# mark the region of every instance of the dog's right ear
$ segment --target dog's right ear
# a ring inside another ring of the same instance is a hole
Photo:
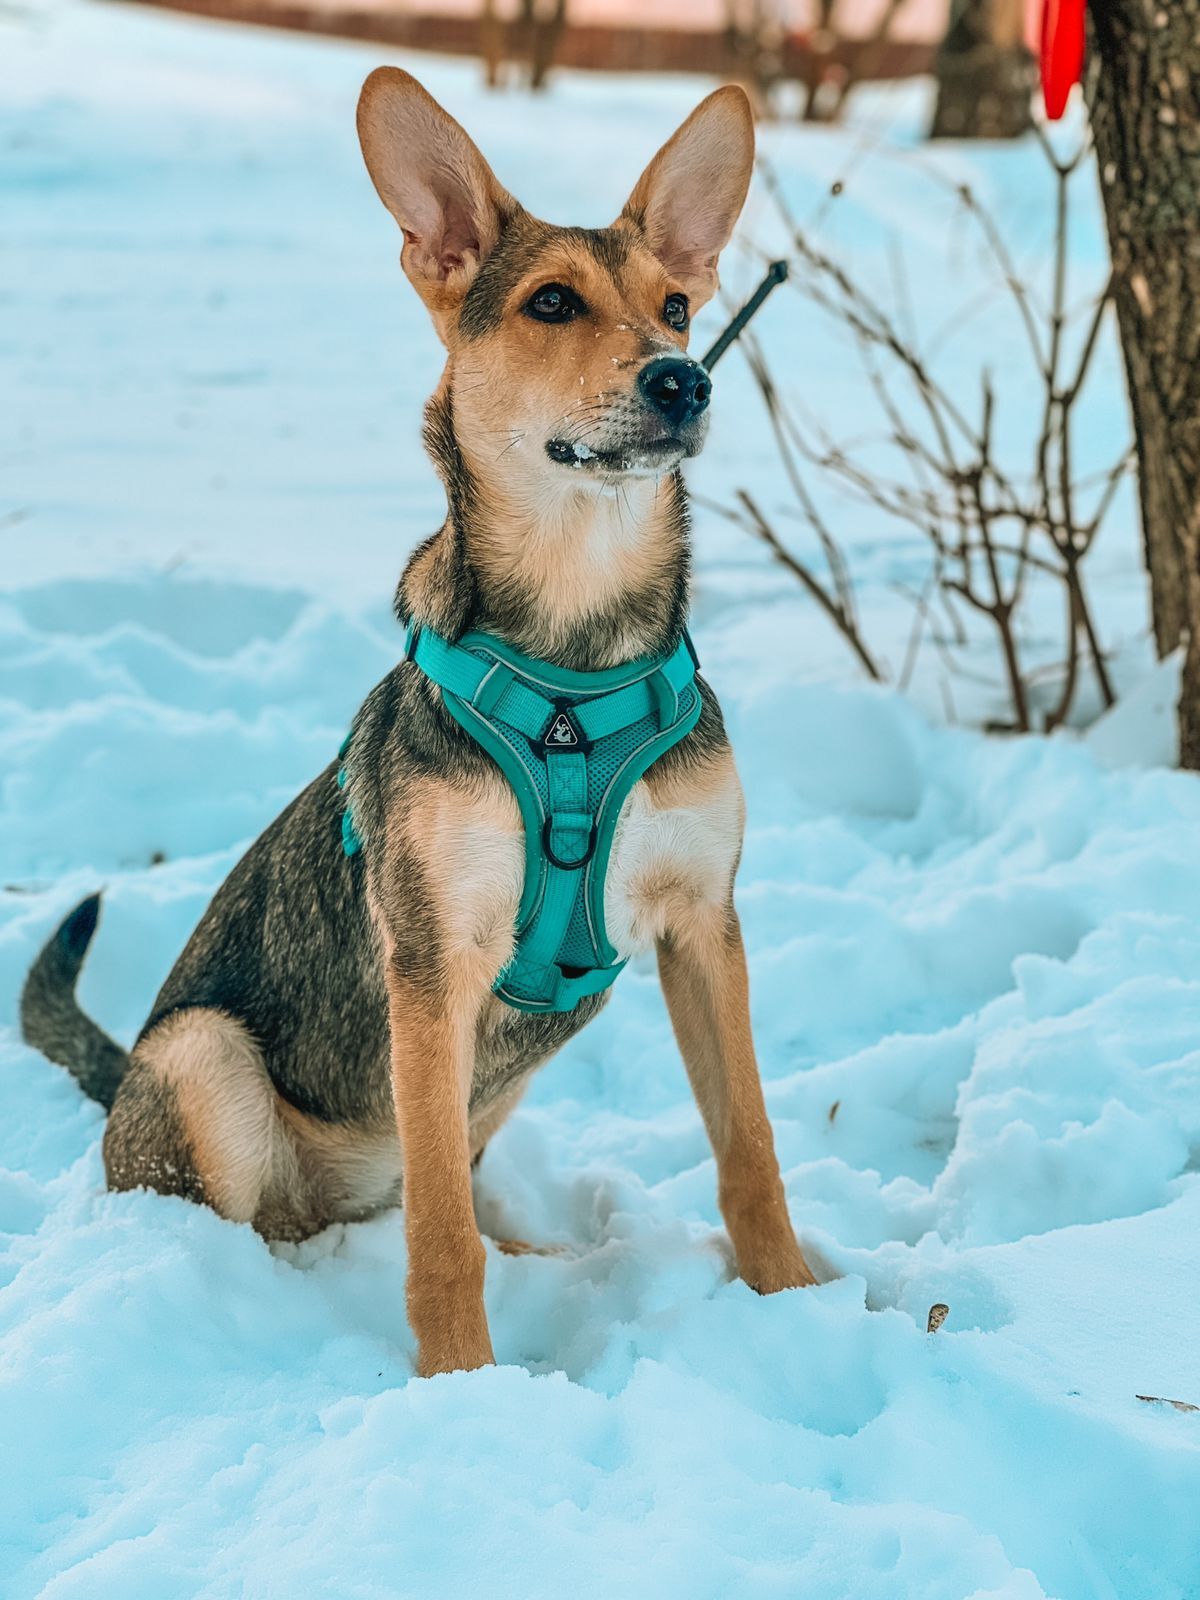
[[[455,315],[478,268],[497,241],[505,221],[518,209],[465,131],[410,74],[398,68],[386,67],[374,70],[364,84],[358,104],[357,127],[366,166],[379,195],[403,231],[402,267],[431,313],[444,342],[447,320]]]

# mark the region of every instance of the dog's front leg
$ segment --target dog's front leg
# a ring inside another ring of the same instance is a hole
[[[747,972],[739,922],[732,902],[693,904],[658,943],[659,970],[674,1030],[717,1159],[719,1204],[735,1250],[740,1276],[762,1294],[814,1283],[814,1279],[797,1242],[790,1222],[750,1031]]]
[[[485,1254],[473,1211],[467,1112],[474,1058],[476,1016],[462,1001],[409,980],[392,960],[387,973],[391,1038],[392,1083],[403,1159],[403,1197],[408,1248],[407,1306],[410,1324],[418,1340],[418,1371],[421,1376],[480,1367],[494,1360],[483,1300]]]

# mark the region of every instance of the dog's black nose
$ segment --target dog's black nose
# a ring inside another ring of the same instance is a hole
[[[667,356],[652,361],[641,371],[638,382],[643,394],[650,404],[663,413],[672,426],[679,427],[701,415],[708,405],[711,397],[711,381],[707,370],[697,362],[686,358]]]

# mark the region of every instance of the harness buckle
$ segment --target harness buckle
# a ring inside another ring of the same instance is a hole
[[[567,861],[559,857],[554,850],[551,841],[554,823],[554,816],[546,816],[542,831],[542,845],[547,860],[554,866],[567,871],[579,869],[586,865],[591,859],[595,851],[597,840],[597,826],[594,820],[591,825],[586,851],[579,859]]]

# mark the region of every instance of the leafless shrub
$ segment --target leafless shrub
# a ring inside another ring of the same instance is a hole
[[[1031,461],[1002,462],[995,438],[996,397],[986,364],[981,364],[975,405],[948,391],[899,320],[797,222],[769,165],[762,168],[765,185],[790,235],[793,253],[789,283],[846,331],[902,469],[884,476],[861,444],[838,443],[816,419],[802,421],[775,381],[759,343],[747,333],[740,343],[765,405],[798,516],[817,534],[825,571],[816,570],[791,551],[757,501],[742,489],[722,513],[760,539],[817,600],[871,678],[890,675],[862,635],[847,559],[808,489],[806,471],[827,474],[851,494],[927,536],[932,554],[928,580],[914,600],[914,625],[898,681],[906,685],[926,637],[959,669],[966,636],[960,606],[985,619],[994,632],[1011,710],[1003,728],[1026,732],[1034,726],[1031,679],[1022,658],[1018,622],[1032,573],[1061,584],[1064,616],[1060,689],[1039,720],[1044,731],[1059,727],[1072,711],[1082,671],[1091,670],[1104,707],[1116,698],[1084,583],[1084,564],[1133,456],[1128,443],[1099,478],[1078,475],[1073,457],[1073,420],[1092,365],[1111,294],[1111,280],[1082,311],[1067,308],[1069,188],[1086,150],[1062,161],[1043,137],[1055,191],[1055,223],[1048,303],[1043,307],[1018,273],[999,226],[973,191],[929,169],[931,180],[952,187],[955,201],[977,229],[1017,310],[1029,354],[1041,421]]]

